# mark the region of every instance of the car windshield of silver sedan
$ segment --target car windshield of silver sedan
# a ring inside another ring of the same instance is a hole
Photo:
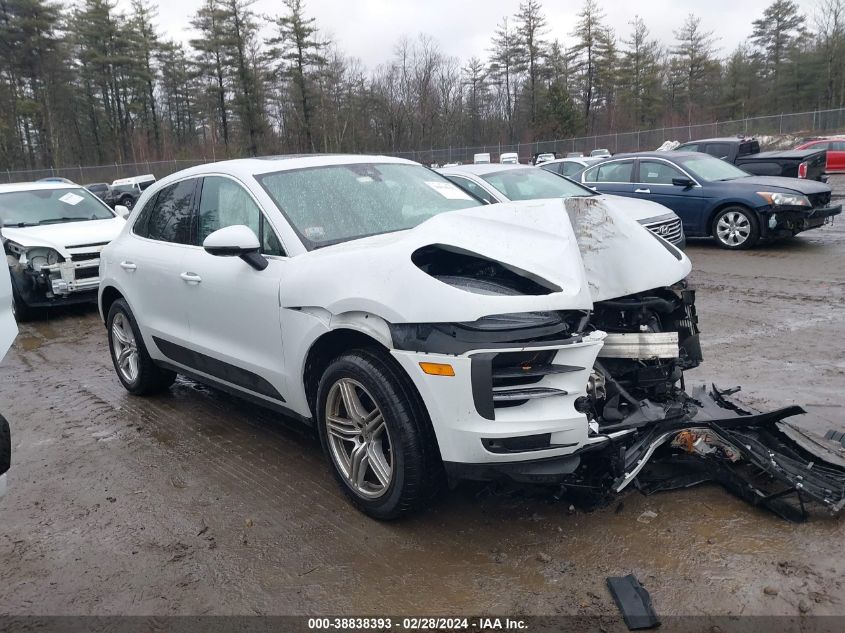
[[[441,176],[419,165],[396,163],[355,163],[288,170],[255,176],[291,224],[309,250],[364,237],[410,229],[438,214],[480,205],[481,203]]]
[[[98,198],[83,188],[63,188],[61,189],[39,189],[4,193],[0,195],[0,218],[4,226],[20,227],[89,220],[110,219],[115,216]]]
[[[695,157],[679,159],[678,162],[694,176],[701,180],[712,182],[733,180],[750,176],[750,174],[720,159],[703,154]]]
[[[525,168],[492,172],[481,176],[486,181],[512,201],[558,198],[583,197],[596,195],[594,191],[577,184],[565,178],[542,169]]]

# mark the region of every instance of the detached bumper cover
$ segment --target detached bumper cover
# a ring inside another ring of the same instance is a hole
[[[765,507],[786,518],[800,520],[806,516],[805,502],[814,501],[835,514],[845,507],[845,470],[832,453],[809,441],[799,441],[807,436],[786,419],[805,413],[801,407],[793,406],[766,413],[753,412],[740,406],[728,398],[729,392],[713,387],[708,391],[703,386],[693,391],[692,401],[696,404],[695,414],[665,419],[655,424],[624,452],[622,470],[611,486],[617,493],[636,480],[660,447],[677,440],[682,432],[703,443],[656,460],[658,468],[672,462],[679,467],[675,473],[676,485],[666,484],[666,478],[648,476],[637,484],[649,490],[683,487],[705,481],[717,481],[748,502]],[[798,501],[798,510],[785,502],[790,495]]]

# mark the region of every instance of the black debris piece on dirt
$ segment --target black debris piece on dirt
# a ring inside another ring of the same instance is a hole
[[[648,592],[632,574],[622,577],[607,577],[608,588],[629,630],[651,629],[660,625],[660,620],[654,610],[650,596]]]

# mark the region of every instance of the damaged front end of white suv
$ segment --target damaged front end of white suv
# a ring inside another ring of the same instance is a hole
[[[646,492],[716,480],[741,497],[793,520],[804,516],[804,502],[816,501],[835,513],[845,504],[845,469],[821,449],[812,454],[793,439],[800,431],[783,420],[803,412],[798,406],[761,414],[739,407],[717,388],[687,390],[683,373],[702,363],[694,291],[685,283],[692,266],[683,253],[618,211],[598,198],[574,198],[563,201],[538,201],[459,211],[429,220],[400,238],[374,238],[322,253],[295,276],[303,280],[324,277],[327,270],[348,270],[343,279],[366,279],[366,288],[347,287],[342,294],[330,285],[295,284],[290,295],[301,305],[325,305],[333,314],[377,315],[385,320],[384,342],[412,379],[430,415],[446,472],[454,479],[494,480],[504,478],[522,482],[557,485],[600,502],[636,482]],[[358,271],[362,247],[367,249],[366,267],[370,274]],[[425,366],[448,367],[448,374],[428,373]],[[408,251],[415,271],[401,260]],[[372,271],[384,271],[373,282]],[[791,494],[798,506],[786,502]]]

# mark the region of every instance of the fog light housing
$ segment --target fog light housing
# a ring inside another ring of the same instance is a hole
[[[768,224],[769,228],[773,230],[774,229],[776,228],[777,224],[777,216],[776,214],[772,214],[769,219]]]

